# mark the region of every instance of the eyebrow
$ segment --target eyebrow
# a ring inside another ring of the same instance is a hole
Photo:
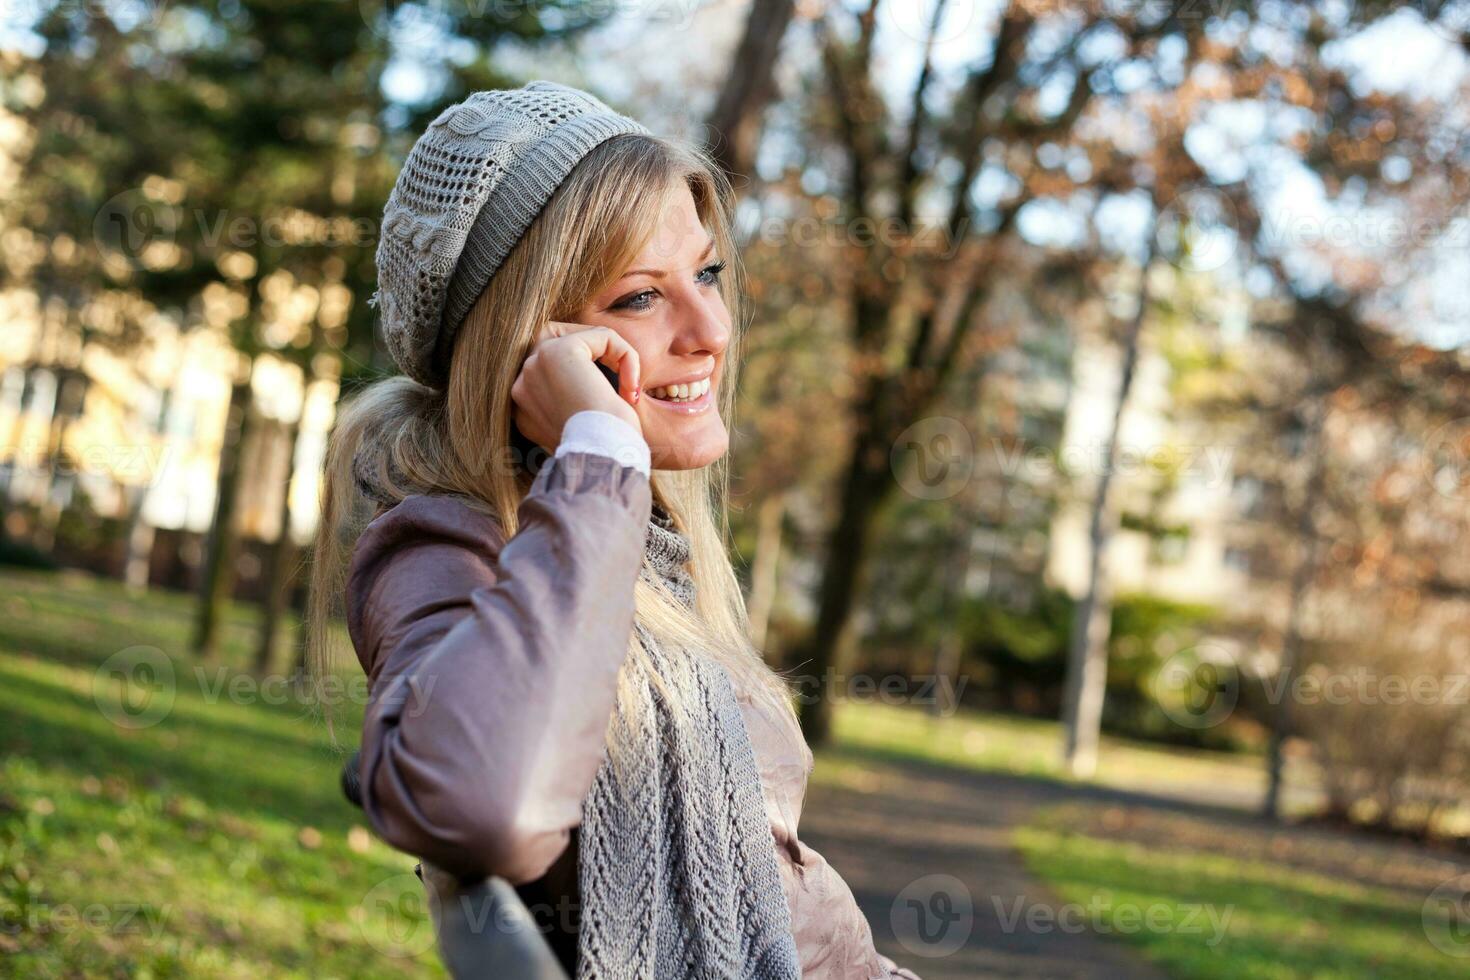
[[[637,275],[647,275],[654,278],[663,278],[666,274],[665,270],[645,269],[634,269],[627,272],[620,276],[618,281]],[[702,261],[710,255],[714,245],[714,240],[710,237],[705,248],[699,257],[698,261]]]

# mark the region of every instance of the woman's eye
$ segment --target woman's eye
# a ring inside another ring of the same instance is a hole
[[[648,309],[651,305],[653,298],[658,295],[656,290],[648,289],[620,299],[612,304],[611,309],[640,311]],[[720,276],[726,267],[724,260],[707,265],[696,274],[696,281],[705,286],[717,285]]]
[[[698,276],[704,285],[713,285],[717,283],[721,274],[726,267],[725,261],[718,261],[710,264],[701,270]]]
[[[640,310],[647,309],[654,294],[654,290],[645,290],[620,300],[613,304],[613,309],[623,309]]]

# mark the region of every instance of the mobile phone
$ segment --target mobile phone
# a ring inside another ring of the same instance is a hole
[[[595,362],[596,366],[608,380],[615,391],[619,391],[619,376],[617,372],[600,362]]]

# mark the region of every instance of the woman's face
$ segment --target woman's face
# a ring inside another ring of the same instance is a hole
[[[728,434],[716,406],[718,390],[732,321],[717,285],[724,256],[715,254],[712,240],[701,223],[691,192],[682,185],[668,206],[652,239],[619,279],[597,295],[573,317],[576,322],[609,327],[625,339],[639,353],[642,394],[635,408],[651,452],[654,469],[698,469],[720,458],[728,450]]]

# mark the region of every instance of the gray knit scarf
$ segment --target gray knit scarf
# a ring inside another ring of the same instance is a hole
[[[646,711],[630,712],[620,703],[608,732],[622,756],[636,762],[615,772],[606,755],[585,803],[579,837],[580,918],[577,980],[775,978],[799,980],[801,973],[753,749],[727,671],[707,658],[697,658],[696,683],[703,706],[684,727],[673,725],[669,708],[645,675],[634,685]],[[649,524],[644,574],[657,574],[688,607],[694,602],[694,584],[688,570],[690,543],[658,505]],[[667,655],[641,626],[635,626],[655,668]]]

